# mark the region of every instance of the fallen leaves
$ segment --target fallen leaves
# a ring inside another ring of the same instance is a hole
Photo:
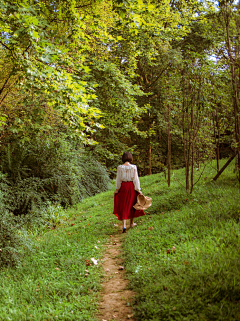
[[[153,229],[152,225],[151,227],[148,227],[148,230],[153,230]]]
[[[123,266],[119,266],[118,270],[124,270],[124,267]]]

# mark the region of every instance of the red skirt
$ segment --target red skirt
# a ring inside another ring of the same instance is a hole
[[[144,211],[142,210],[137,210],[132,206],[136,204],[138,192],[134,190],[134,186],[133,182],[122,182],[118,193],[114,195],[114,209],[113,214],[114,214],[118,217],[118,221],[119,220],[129,219],[145,215]]]

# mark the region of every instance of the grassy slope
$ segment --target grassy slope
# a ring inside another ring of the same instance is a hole
[[[45,228],[32,235],[35,245],[31,255],[24,260],[23,265],[15,269],[10,268],[0,272],[0,320],[65,320],[74,320],[93,321],[96,310],[97,294],[100,288],[101,276],[101,269],[99,265],[86,265],[93,258],[98,260],[102,257],[103,245],[114,231],[114,226],[109,218],[115,219],[109,215],[112,211],[113,192],[110,191],[87,199],[78,206],[67,211],[65,223],[52,230]],[[87,268],[89,275],[85,276]]]
[[[239,243],[240,231],[238,221],[240,213],[238,188],[231,167],[224,173],[217,183],[210,183],[209,178],[214,176],[214,171],[210,167],[201,182],[195,188],[194,192],[191,196],[187,195],[176,178],[184,182],[184,170],[176,171],[169,189],[162,174],[141,178],[142,191],[147,195],[153,197],[153,204],[146,216],[137,219],[138,226],[126,234],[124,245],[127,271],[133,288],[138,294],[136,298],[135,310],[138,320],[240,320],[240,266]],[[85,262],[93,257],[99,261],[103,253],[103,245],[117,229],[114,225],[116,218],[112,215],[113,201],[113,190],[87,199],[78,206],[65,212],[68,219],[65,223],[53,230],[43,229],[32,234],[35,245],[31,255],[25,258],[22,266],[15,269],[7,269],[0,272],[0,320],[76,320],[93,321],[96,310],[99,290],[101,286],[101,267],[93,265],[87,267]],[[167,255],[166,250],[174,245],[177,253]],[[85,269],[89,269],[89,276],[85,276]]]
[[[162,175],[157,175],[142,178],[142,191],[153,198],[153,206],[149,208],[148,215],[141,219],[137,228],[128,233],[124,245],[126,261],[132,288],[138,293],[135,303],[135,312],[139,320],[240,320],[240,227],[238,222],[240,216],[239,193],[235,175],[230,167],[222,175],[215,184],[208,179],[216,174],[210,166],[204,174],[204,180],[197,184],[192,195],[187,195],[179,183],[184,181],[184,171],[180,170],[175,173],[171,187],[167,187]],[[172,250],[172,246],[176,246],[176,253],[167,254],[167,249]]]

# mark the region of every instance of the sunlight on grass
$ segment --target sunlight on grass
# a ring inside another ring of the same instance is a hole
[[[239,224],[240,210],[238,185],[232,166],[215,183],[210,180],[215,173],[212,167],[208,166],[201,181],[196,185],[192,195],[187,195],[180,183],[184,184],[184,170],[175,171],[170,189],[161,174],[142,178],[142,187],[145,194],[153,198],[153,205],[148,211],[147,216],[140,220],[137,229],[128,233],[124,245],[128,275],[131,281],[131,288],[138,293],[134,304],[137,320],[238,320],[240,309],[239,305],[240,295],[240,264],[239,245],[240,229]],[[173,246],[177,249],[172,251]]]
[[[173,171],[171,188],[168,188],[163,173],[141,178],[141,185],[144,194],[153,198],[153,205],[146,211],[146,215],[137,219],[138,225],[127,233],[124,239],[125,264],[131,287],[137,294],[134,305],[136,320],[239,320],[240,310],[240,263],[239,246],[240,231],[239,222],[240,212],[238,184],[232,167],[227,168],[217,182],[210,181],[215,173],[213,167],[208,165],[202,179],[195,187],[192,195],[188,195],[183,187],[184,181],[184,169]],[[0,291],[0,320],[71,320],[94,321],[101,288],[102,277],[101,260],[106,242],[119,228],[113,225],[119,222],[112,213],[113,207],[113,190],[86,199],[80,204],[61,213],[56,224],[33,230],[31,235],[34,245],[31,253],[18,268],[11,268],[0,271],[1,286]],[[98,265],[92,264],[91,258],[97,259]]]
[[[93,320],[96,312],[98,295],[101,285],[102,273],[100,263],[104,250],[103,246],[106,242],[110,234],[114,232],[114,226],[109,219],[112,208],[112,192],[107,192],[85,200],[79,206],[67,210],[65,214],[65,223],[52,229],[42,227],[37,235],[36,230],[32,235],[35,246],[30,256],[25,259],[22,265],[16,269],[10,268],[0,272],[1,285],[0,292],[0,320],[89,320]],[[92,265],[91,258],[95,258],[100,264]]]

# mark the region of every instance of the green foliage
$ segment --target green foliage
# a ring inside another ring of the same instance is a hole
[[[141,90],[136,86],[132,84],[130,79],[125,75],[123,71],[114,64],[105,62],[104,64],[95,60],[92,64],[93,71],[92,75],[88,78],[96,81],[98,85],[95,89],[98,99],[92,104],[102,111],[100,121],[104,128],[95,132],[94,139],[100,143],[96,145],[94,149],[102,159],[106,159],[109,162],[108,167],[111,169],[110,163],[114,162],[116,164],[119,158],[119,154],[128,149],[128,143],[131,131],[138,132],[137,125],[137,120],[140,119],[142,112],[138,107],[135,98],[142,95]]]
[[[223,144],[236,148],[235,139],[232,134],[234,126],[233,114],[229,107],[232,93],[229,84],[229,72],[226,68],[227,64],[223,62],[224,14],[228,12],[231,19],[230,30],[234,30],[235,24],[230,13],[239,9],[237,5],[219,3],[219,13],[211,2],[187,1],[176,2],[167,0],[161,3],[148,3],[141,0],[127,1],[90,1],[86,3],[63,1],[15,1],[3,0],[1,4],[0,27],[0,110],[3,114],[0,120],[0,132],[4,150],[10,140],[31,140],[33,136],[61,127],[67,128],[70,134],[86,145],[96,142],[95,151],[102,161],[113,171],[116,167],[117,160],[124,150],[135,151],[135,160],[141,162],[141,174],[148,174],[161,171],[166,164],[168,127],[170,123],[172,139],[172,162],[175,167],[182,166],[184,157],[182,137],[185,127],[189,134],[189,140],[194,154],[198,150],[203,152],[193,156],[192,162],[197,163],[205,157],[212,157],[216,145]],[[194,115],[194,129],[182,124],[184,113],[188,116],[192,107]],[[210,66],[210,62],[213,51],[220,58]],[[233,35],[229,38],[233,44],[238,38]],[[168,120],[168,109],[172,109]],[[219,124],[219,134],[215,133]],[[218,125],[215,120],[217,113]],[[58,136],[62,136],[61,129]],[[38,182],[32,183],[40,186]]]
[[[25,1],[8,1],[6,0],[1,2],[1,11],[0,24],[1,28],[0,39],[1,49],[4,59],[8,63],[9,67],[2,75],[0,80],[1,88],[0,86],[1,103],[8,103],[6,99],[10,95],[13,90],[20,90],[25,96],[30,89],[34,89],[37,96],[44,96],[48,106],[55,108],[64,123],[65,123],[74,131],[80,131],[83,133],[86,125],[84,119],[86,114],[93,119],[97,118],[99,112],[94,108],[89,107],[88,102],[95,98],[92,88],[88,87],[86,82],[82,81],[78,74],[87,72],[88,70],[83,63],[85,59],[83,53],[79,58],[75,51],[89,50],[89,42],[84,31],[87,23],[89,30],[95,29],[92,17],[86,14],[84,22],[80,12],[70,2],[65,1],[46,3],[41,1],[37,2]],[[87,138],[83,134],[81,139]],[[81,38],[80,43],[76,40]]]
[[[15,214],[31,213],[44,207],[49,201],[59,203],[65,206],[75,204],[87,197],[108,189],[109,183],[108,173],[92,154],[77,147],[74,143],[67,140],[57,138],[45,137],[41,135],[29,141],[19,143],[15,142],[8,146],[7,152],[2,154],[2,161],[1,163],[2,171],[7,174],[8,196],[6,203],[8,208]]]
[[[23,222],[20,217],[18,218],[14,217],[13,214],[6,210],[6,201],[9,196],[7,186],[7,182],[5,176],[0,172],[1,183],[0,184],[0,268],[7,266],[16,266],[20,264],[24,254],[28,254],[31,247],[31,243],[23,229]]]
[[[24,255],[28,255],[32,245],[28,238],[27,233],[23,229],[23,223],[21,219],[16,218],[5,209],[1,207],[0,222],[0,268],[7,266],[16,266],[20,264]]]

